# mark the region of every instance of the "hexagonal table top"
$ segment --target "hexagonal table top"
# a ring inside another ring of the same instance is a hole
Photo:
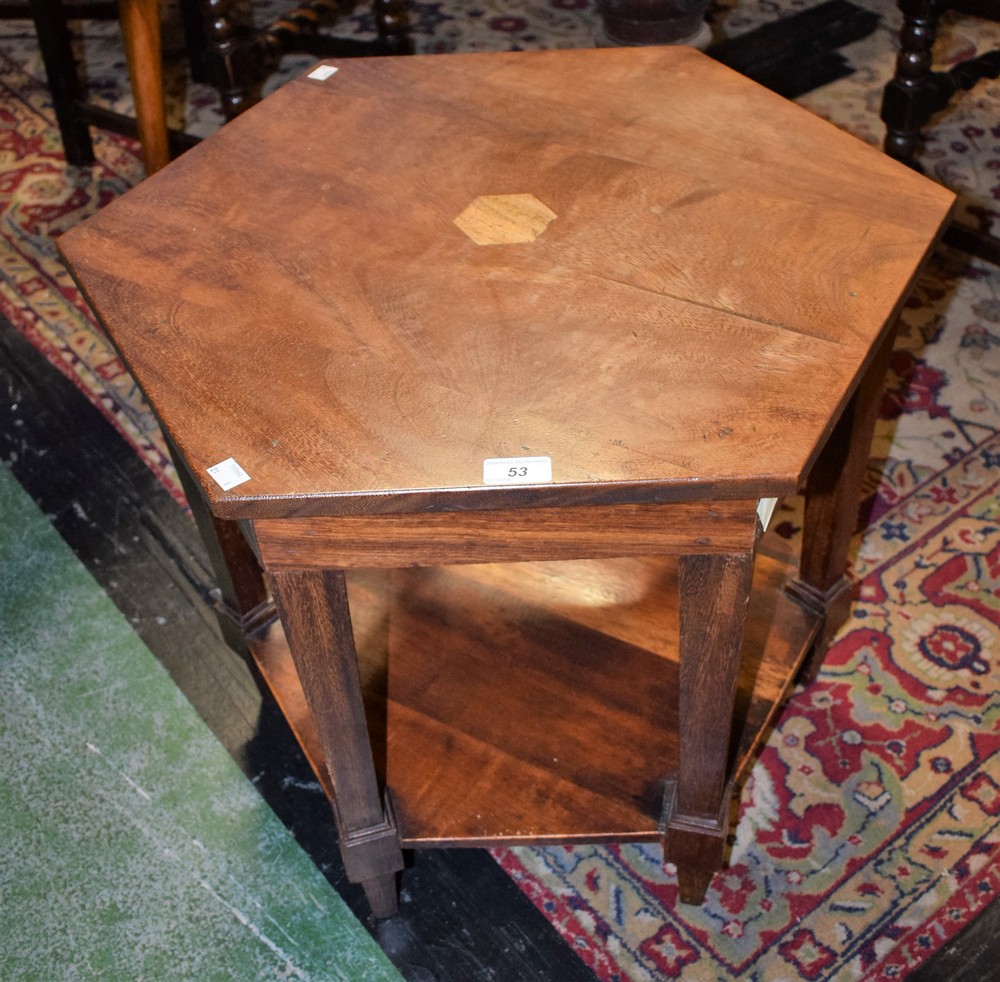
[[[902,301],[952,204],[952,194],[814,116],[689,48],[643,48],[345,59],[328,78],[297,78],[59,241],[100,318],[222,517],[238,518],[583,503],[770,496],[795,491]]]

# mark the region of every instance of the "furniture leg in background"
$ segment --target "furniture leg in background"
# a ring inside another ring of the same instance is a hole
[[[308,53],[318,57],[347,57],[361,55],[397,55],[411,53],[412,46],[407,34],[407,0],[372,0],[377,36],[374,42],[338,38],[320,33],[319,28],[336,20],[347,6],[340,0],[307,0],[261,28],[241,23],[234,14],[234,0],[203,0],[206,12],[206,67],[221,98],[223,112],[228,120],[234,118],[260,99],[262,85],[278,66],[284,54],[298,52]]]
[[[88,121],[79,108],[83,100],[83,93],[72,48],[72,41],[63,0],[30,0],[30,5],[56,116],[67,162],[74,166],[85,166],[93,162],[94,156]]]
[[[88,7],[71,7],[60,0],[30,0],[30,7],[36,30],[67,162],[74,166],[87,166],[94,161],[94,153],[89,127],[93,123],[130,133],[129,121],[117,114],[97,109],[87,103],[85,87],[80,78],[68,24],[70,13],[80,17],[97,16],[106,18],[114,16],[112,5],[94,4]],[[119,11],[125,51],[136,109],[136,124],[147,175],[163,168],[170,158],[164,102],[159,0],[121,0]]]
[[[922,169],[915,158],[924,128],[935,114],[946,109],[960,92],[970,89],[980,80],[1000,76],[1000,50],[987,51],[954,66],[949,71],[933,71],[933,59],[938,23],[944,11],[951,9],[992,20],[1000,19],[1000,4],[992,0],[899,0],[898,5],[903,17],[895,74],[884,90],[881,112],[882,121],[886,124],[885,153],[918,170]],[[1000,263],[1000,239],[989,231],[955,220],[944,237],[949,244],[993,263]]]
[[[601,19],[601,28],[598,34],[598,43],[605,45],[623,45],[684,44],[703,49],[711,42],[711,32],[705,20],[710,0],[596,0]]]

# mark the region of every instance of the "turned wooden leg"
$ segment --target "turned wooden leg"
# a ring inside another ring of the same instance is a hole
[[[165,111],[159,0],[119,0],[119,13],[143,157],[147,176],[169,164],[168,130]]]
[[[751,588],[754,554],[750,553],[682,556],[679,565],[680,635],[679,770],[667,817],[665,857],[677,866],[681,901],[700,905],[714,873],[721,868],[727,832],[731,788],[728,776],[730,735],[740,656]]]
[[[899,0],[899,7],[904,17],[895,75],[884,90],[881,117],[887,128],[884,147],[887,154],[907,164],[911,163],[919,142],[921,128],[939,107],[939,94],[931,78],[932,50],[936,34],[937,23],[942,7],[934,0]]]
[[[334,790],[334,807],[345,870],[350,881],[362,884],[375,917],[388,917],[397,909],[395,873],[403,868],[402,850],[391,810],[383,805],[376,776],[366,722],[344,574],[337,570],[312,571],[282,570],[269,574],[289,647],[320,738]]]
[[[848,554],[857,523],[861,492],[886,374],[895,336],[894,328],[875,354],[869,367],[811,471],[806,483],[804,522],[799,577],[786,588],[798,602],[822,616],[821,626],[810,656],[803,669],[806,678],[813,676],[830,641],[848,615],[852,598],[852,586],[847,574]]]
[[[407,33],[407,0],[373,0],[373,8],[380,45],[387,53],[395,55],[413,53],[413,44]]]
[[[258,100],[258,95],[250,91],[252,76],[256,74],[260,52],[254,51],[235,23],[232,13],[233,0],[201,0],[205,19],[204,35],[207,45],[204,60],[206,72],[219,93],[223,115],[230,121]]]

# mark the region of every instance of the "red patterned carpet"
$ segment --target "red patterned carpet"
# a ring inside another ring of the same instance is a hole
[[[675,878],[653,846],[504,849],[496,858],[602,980],[900,979],[975,917],[1000,889],[1000,276],[1000,269],[943,251],[931,264],[904,313],[873,452],[853,567],[860,594],[815,683],[794,693],[744,790],[728,870],[717,877],[701,910],[677,906]],[[65,168],[27,24],[11,22],[0,29],[0,209],[0,310],[99,405],[168,485],[173,479],[160,436],[137,391],[105,342],[57,258],[52,239],[142,176],[133,143],[105,135],[99,139],[100,165],[80,171]],[[418,45],[424,50],[588,44],[594,18],[588,0],[558,0],[536,5],[521,1],[461,12],[444,3],[416,4]],[[985,227],[1000,213],[1000,83],[982,83],[957,110],[938,119],[923,158],[930,173],[962,192],[965,211]],[[886,16],[882,29],[845,51],[856,72],[801,99],[802,103],[866,140],[879,140],[878,93],[892,67],[893,4],[875,0],[867,5]],[[127,105],[114,35],[101,26],[88,39],[88,67],[108,104]],[[758,2],[717,8],[716,31],[736,33],[809,4]],[[944,51],[951,60],[1000,37],[997,26],[956,18],[946,25]],[[219,125],[210,96],[181,82],[175,116],[203,133]],[[799,513],[793,500],[774,519],[792,549]]]

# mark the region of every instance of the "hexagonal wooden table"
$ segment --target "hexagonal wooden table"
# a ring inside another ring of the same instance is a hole
[[[469,844],[664,840],[686,900],[698,902],[722,859],[732,789],[805,653],[824,644],[847,608],[846,558],[895,316],[953,203],[949,192],[689,48],[644,48],[347,60],[298,78],[60,241],[69,264],[172,439],[200,525],[216,557],[230,638],[249,649],[290,719],[334,804],[348,876],[364,885],[376,914],[392,912],[402,847]],[[767,501],[805,489],[807,502],[799,567],[760,541]]]

